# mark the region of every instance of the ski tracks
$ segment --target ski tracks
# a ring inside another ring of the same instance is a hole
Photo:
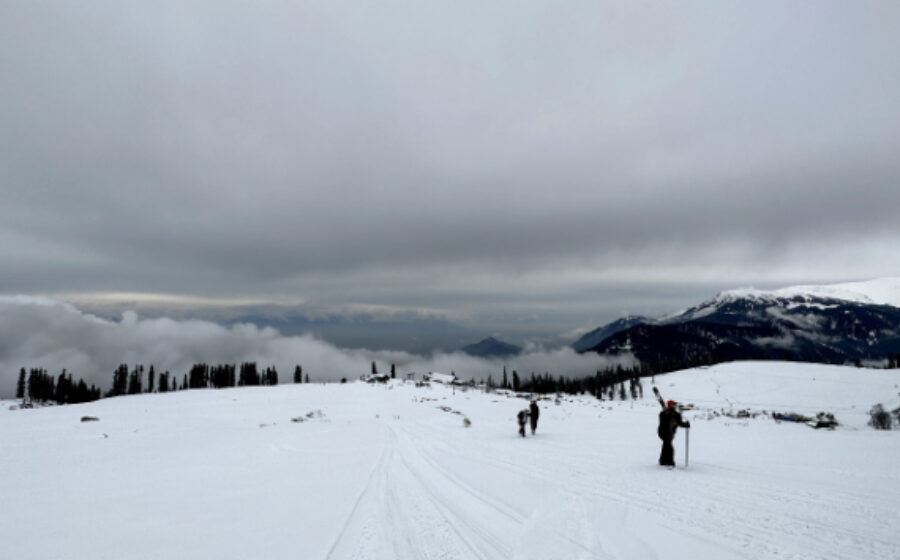
[[[891,529],[900,518],[891,501],[874,496],[862,505],[831,476],[795,488],[790,477],[780,478],[777,471],[749,467],[731,472],[718,472],[718,468],[699,464],[693,470],[672,472],[651,467],[622,477],[611,471],[603,475],[604,453],[577,446],[545,454],[537,461],[525,446],[519,446],[520,454],[500,454],[485,446],[469,456],[475,470],[497,469],[525,479],[533,479],[539,487],[567,496],[568,505],[544,508],[536,513],[546,520],[522,531],[523,539],[530,540],[544,528],[555,528],[554,536],[543,530],[544,541],[559,543],[577,541],[568,558],[652,558],[651,553],[629,551],[629,527],[619,521],[634,512],[644,523],[664,527],[684,537],[686,546],[719,551],[720,558],[762,558],[802,560],[863,557],[872,558],[900,558],[900,553]],[[577,529],[584,518],[593,532]],[[528,557],[556,558],[549,552]],[[564,524],[561,515],[569,516]],[[641,539],[634,539],[637,548]]]
[[[424,456],[417,448],[417,444],[396,425],[386,424],[385,429],[386,445],[327,556],[329,560],[432,559],[441,560],[496,560],[513,558],[511,539],[517,533],[523,519],[512,510],[478,493],[447,471]]]
[[[334,560],[419,559],[531,560],[653,558],[662,551],[641,540],[645,530],[660,531],[680,540],[682,553],[705,551],[718,558],[758,558],[802,560],[857,557],[896,558],[900,552],[890,529],[900,519],[890,500],[873,498],[861,505],[831,476],[796,487],[776,469],[716,467],[699,463],[692,470],[671,472],[651,467],[625,474],[604,467],[604,451],[572,442],[545,442],[527,447],[515,438],[512,445],[492,439],[468,441],[467,454],[460,456],[457,431],[436,432],[434,425],[393,422],[383,424],[384,447],[327,558]]]
[[[479,500],[505,514],[514,525],[508,529],[514,536],[514,560],[614,560],[632,558],[654,560],[657,556],[636,531],[631,521],[629,504],[596,499],[590,492],[590,485],[570,484],[596,471],[593,465],[586,465],[577,459],[558,463],[549,457],[556,453],[547,453],[549,442],[544,442],[539,446],[523,446],[516,437],[509,443],[467,441],[470,453],[460,458],[453,430],[444,432],[441,437],[433,437],[435,429],[432,425],[429,431],[415,434],[423,441],[419,446],[422,458],[437,469],[446,470],[446,476],[456,482],[458,489],[466,489]],[[496,485],[503,479],[507,479],[506,484],[479,490],[472,485],[482,478],[472,473],[479,473]],[[445,463],[456,463],[456,470],[443,467]],[[549,469],[542,468],[548,461],[556,466]],[[572,459],[574,454],[561,455]],[[467,478],[473,483],[468,483],[461,479]]]

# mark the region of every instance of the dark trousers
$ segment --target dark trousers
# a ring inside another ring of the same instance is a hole
[[[519,434],[523,437],[527,436],[526,435],[525,430],[525,423],[523,422],[519,424]]]
[[[675,466],[674,457],[674,450],[671,439],[664,439],[662,444],[662,448],[661,453],[659,459],[659,464],[665,466]]]
[[[534,434],[536,430],[537,424],[538,419],[534,415],[530,416],[530,425],[532,434]]]

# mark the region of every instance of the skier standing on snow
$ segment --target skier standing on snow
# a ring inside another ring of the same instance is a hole
[[[517,418],[519,426],[519,433],[522,437],[526,437],[525,429],[526,423],[529,416],[529,409],[523,409],[518,412]]]
[[[529,409],[530,424],[532,435],[534,435],[536,430],[537,425],[539,416],[539,407],[533,399],[530,404]]]
[[[669,400],[666,407],[660,412],[659,417],[658,435],[662,442],[662,448],[659,460],[659,465],[675,467],[674,456],[674,449],[672,444],[676,431],[678,427],[690,428],[690,423],[684,420],[676,408],[677,403],[673,400]]]

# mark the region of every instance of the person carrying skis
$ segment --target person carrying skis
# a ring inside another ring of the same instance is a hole
[[[532,435],[534,435],[536,430],[537,425],[539,416],[539,408],[536,401],[532,400],[529,407],[529,412],[530,424]]]
[[[529,416],[529,409],[523,409],[518,412],[517,419],[519,426],[519,433],[522,437],[526,437],[525,429],[526,423]]]
[[[676,408],[677,403],[673,400],[669,400],[666,407],[660,412],[659,417],[658,435],[662,442],[662,447],[659,459],[659,465],[675,467],[674,456],[674,449],[672,445],[672,441],[678,427],[690,428],[690,423],[684,420]]]

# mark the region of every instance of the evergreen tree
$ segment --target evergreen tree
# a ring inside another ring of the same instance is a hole
[[[310,380],[308,373],[305,376],[305,383],[309,384]]]
[[[520,380],[518,374],[516,370],[513,370],[512,377],[512,385],[513,391],[518,392],[520,388]]]
[[[24,399],[26,392],[26,372],[25,368],[21,368],[17,384],[16,395],[16,399]]]
[[[196,389],[205,388],[209,386],[209,366],[204,363],[199,363],[193,365],[189,373],[189,388]]]
[[[391,379],[395,379],[396,377],[396,368],[395,364],[392,363],[391,366]]]
[[[128,366],[125,364],[120,364],[114,372],[113,386],[107,396],[117,396],[127,394],[128,378]]]
[[[302,367],[298,364],[295,368],[294,374],[293,381],[295,384],[302,383],[303,381]]]
[[[260,385],[260,376],[257,370],[257,366],[255,362],[245,362],[241,364],[238,385],[241,386],[256,386]]]
[[[80,379],[75,389],[75,399],[73,402],[79,403],[93,401],[91,400],[96,400],[91,393],[93,392],[88,388],[83,379]]]
[[[502,383],[501,387],[504,389],[508,389],[509,387],[509,382],[508,382],[506,366],[503,367]]]
[[[224,364],[209,368],[209,384],[214,388],[234,387],[236,378],[235,365],[231,364]]]
[[[129,377],[128,394],[138,394],[142,392],[143,378],[143,365],[138,365],[131,373],[130,377]]]
[[[371,365],[371,371],[372,375],[377,375],[378,373],[377,367],[375,361],[373,361]]]
[[[31,368],[27,382],[27,394],[30,401],[42,402],[55,400],[55,385],[54,378],[47,373],[47,371],[41,368]]]
[[[58,403],[65,403],[69,402],[70,394],[71,392],[69,387],[70,383],[70,379],[66,375],[66,371],[64,368],[57,379],[55,394],[53,399]]]
[[[154,366],[151,364],[148,375],[148,379],[147,392],[151,394],[154,390],[155,377],[155,373]]]

